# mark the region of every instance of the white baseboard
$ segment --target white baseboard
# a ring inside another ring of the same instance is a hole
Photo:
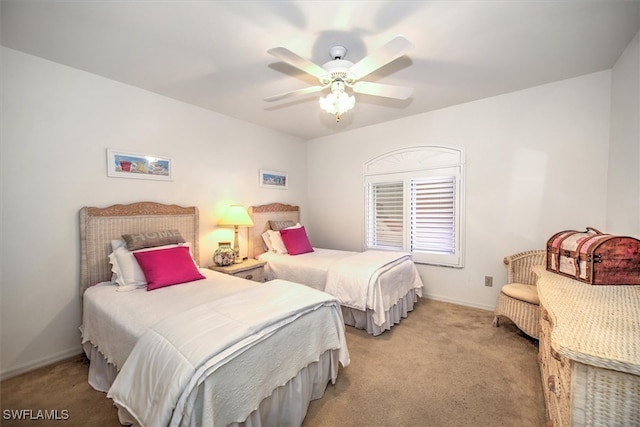
[[[423,298],[430,299],[437,301],[445,302],[469,307],[481,309],[493,312],[495,310],[495,306],[491,306],[482,304],[478,304],[470,303],[467,301],[463,301],[455,299],[429,294],[423,296]]]
[[[0,373],[0,380],[8,379],[34,370],[43,367],[44,367],[83,353],[82,346],[77,346],[57,353],[56,354],[45,357],[20,365],[8,369]]]

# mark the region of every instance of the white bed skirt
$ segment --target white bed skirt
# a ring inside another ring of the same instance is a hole
[[[405,296],[399,299],[397,303],[392,306],[389,310],[385,311],[386,322],[382,325],[376,325],[373,320],[373,312],[370,308],[364,311],[344,306],[341,306],[343,316],[345,324],[356,328],[365,330],[370,334],[376,336],[381,334],[386,330],[390,330],[395,324],[399,324],[402,318],[406,318],[409,312],[413,310],[414,305],[418,300],[418,296],[415,289],[411,289]]]
[[[339,350],[328,350],[320,356],[319,360],[310,364],[301,370],[298,375],[273,391],[271,395],[265,398],[254,411],[250,413],[244,422],[230,424],[234,427],[288,426],[301,426],[307,411],[309,402],[322,397],[329,382],[336,377],[339,361]],[[89,343],[84,343],[84,350],[90,360],[89,375],[89,384],[95,389],[106,393],[117,376],[117,368],[112,364],[108,363],[98,349]],[[208,417],[212,408],[204,402],[204,397],[207,393],[206,381],[200,387],[190,422],[182,425],[187,426],[200,426],[207,423],[202,419]],[[134,419],[124,408],[118,408],[118,415],[121,425],[136,425]]]

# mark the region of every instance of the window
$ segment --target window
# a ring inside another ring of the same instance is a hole
[[[456,267],[463,267],[462,245],[463,221],[463,171],[462,154],[460,150],[436,146],[428,146],[400,150],[385,154],[365,164],[365,248],[371,249],[407,251],[411,253],[415,262]]]
[[[366,211],[368,214],[366,223],[368,228],[366,234],[368,248],[399,250],[403,250],[404,222],[404,202],[403,181],[392,182],[370,183],[367,188],[368,202]]]

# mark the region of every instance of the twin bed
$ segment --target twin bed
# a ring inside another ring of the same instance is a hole
[[[198,208],[145,202],[104,208],[83,208],[80,213],[81,261],[81,292],[83,299],[82,344],[90,360],[89,381],[94,388],[106,392],[116,405],[121,423],[137,425],[301,425],[310,401],[321,397],[329,381],[335,382],[340,364],[347,367],[349,360],[340,305],[336,299],[325,293],[284,280],[257,283],[205,269],[198,269],[194,261],[199,259]],[[161,234],[168,229],[184,241],[154,248],[126,251],[119,245],[123,235],[134,236],[152,231]],[[138,260],[146,275],[147,284],[135,281],[135,270],[128,271],[124,264],[134,258]],[[187,256],[178,275],[167,257]],[[157,259],[151,267],[141,260]],[[114,261],[116,249],[124,256]],[[162,280],[171,275],[175,283]],[[131,273],[124,284],[121,279]]]
[[[248,210],[254,224],[249,230],[249,255],[266,262],[266,275],[268,279],[283,279],[302,284],[329,293],[340,300],[343,317],[346,324],[364,330],[373,335],[378,335],[389,329],[406,317],[422,294],[423,285],[415,265],[408,253],[377,251],[356,252],[313,248],[306,242],[301,246],[297,240],[291,240],[296,248],[305,247],[293,256],[278,249],[279,243],[274,248],[270,238],[280,239],[277,233],[293,228],[301,228],[299,207],[280,203],[252,206]],[[306,231],[302,228],[299,232],[304,240]]]

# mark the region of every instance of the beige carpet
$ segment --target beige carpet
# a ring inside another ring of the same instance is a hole
[[[378,337],[347,327],[347,340],[351,357],[351,366],[341,370],[336,385],[329,385],[323,398],[311,403],[304,426],[537,426],[544,426],[545,420],[541,384],[537,361],[537,342],[521,334],[509,321],[499,328],[491,327],[493,314],[487,311],[422,299],[411,314],[397,326]],[[67,361],[4,381],[1,385],[2,426],[119,426],[116,410],[104,394],[91,389],[86,380],[88,364],[81,356]],[[37,410],[58,411],[59,418],[69,419],[56,421],[22,421],[7,419],[7,411],[29,409],[33,416],[38,416]]]

